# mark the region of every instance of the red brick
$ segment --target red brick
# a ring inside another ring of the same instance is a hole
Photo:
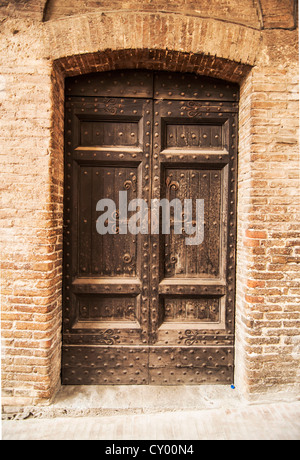
[[[262,239],[266,239],[267,237],[267,233],[266,231],[258,230],[246,230],[246,236],[247,238]]]
[[[245,300],[250,303],[255,304],[260,303],[264,303],[265,300],[264,297],[248,295],[245,295]]]
[[[260,241],[258,240],[249,239],[245,239],[244,241],[244,245],[251,248],[260,246]]]
[[[252,280],[248,280],[247,282],[247,286],[251,288],[261,288],[265,287],[265,281]]]

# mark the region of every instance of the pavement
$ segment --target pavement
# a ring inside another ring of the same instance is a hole
[[[83,388],[65,387],[61,391],[52,405],[42,408],[33,408],[17,413],[12,408],[5,411],[5,416],[13,419],[2,421],[2,440],[93,440],[116,441],[162,440],[179,441],[206,440],[300,440],[300,401],[246,402],[238,394],[227,387],[203,388],[182,387],[181,389],[136,387],[135,391],[131,388],[130,393],[123,387],[87,387]]]

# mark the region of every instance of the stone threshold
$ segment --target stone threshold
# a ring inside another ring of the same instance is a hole
[[[201,410],[240,407],[244,400],[237,390],[228,385],[216,386],[90,386],[62,386],[50,405],[44,406],[21,407],[11,406],[3,406],[2,419],[23,420],[29,418],[81,417],[105,416],[139,414]]]
[[[172,412],[179,412],[221,409],[229,410],[246,408],[250,405],[271,404],[282,402],[295,402],[300,400],[299,391],[290,389],[286,391],[277,391],[253,395],[247,398],[239,392],[238,388],[233,388],[229,385],[170,386],[122,386],[61,386],[55,397],[49,405],[11,406],[3,404],[2,409],[2,420],[24,420],[30,418],[45,419],[61,417],[88,417],[107,416],[152,414]]]

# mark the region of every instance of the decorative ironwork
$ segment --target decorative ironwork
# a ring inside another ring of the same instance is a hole
[[[117,101],[114,99],[105,99],[104,102],[104,111],[112,115],[115,115],[117,112],[117,105],[116,107]]]
[[[126,180],[123,185],[126,190],[130,190],[128,189],[132,188],[133,192],[136,192],[136,176],[134,176],[133,175],[132,180]]]
[[[124,188],[128,190],[129,189],[130,189],[132,185],[132,181],[128,180],[124,182]]]
[[[109,329],[110,330],[102,331],[100,332],[98,337],[97,338],[97,343],[101,344],[110,345],[114,345],[115,341],[119,340],[119,336],[114,334],[114,331]]]
[[[166,182],[167,187],[172,190],[176,190],[175,191],[179,190],[179,182],[177,181],[172,181],[170,177],[167,177]]]
[[[201,342],[201,338],[196,331],[189,330],[185,330],[185,335],[180,335],[179,339],[181,340],[185,340],[185,345],[190,346],[197,344]]]
[[[192,101],[188,101],[187,106],[189,107],[184,107],[184,109],[188,110],[187,115],[191,118],[193,118],[200,115],[201,114],[201,110],[199,106],[199,102],[195,103],[197,102]]]
[[[123,257],[123,259],[124,263],[129,264],[132,262],[132,258],[130,254],[126,253]]]

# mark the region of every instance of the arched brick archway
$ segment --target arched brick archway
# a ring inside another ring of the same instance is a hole
[[[138,50],[160,50],[187,54],[209,56],[214,59],[220,58],[243,65],[254,65],[258,56],[262,37],[260,31],[254,28],[221,20],[170,13],[153,13],[122,11],[114,12],[98,12],[77,16],[66,17],[56,21],[47,22],[44,27],[47,38],[47,51],[52,60],[63,59],[69,56],[82,56],[81,67],[90,66],[84,57],[89,54],[97,55],[99,51],[111,50],[115,51],[130,50],[134,53]],[[217,64],[213,64],[211,68],[217,71]],[[96,68],[100,63],[96,61],[92,65]],[[71,66],[66,68],[67,72],[71,72]],[[84,72],[87,73],[87,67]]]
[[[201,53],[195,53],[177,50],[157,49],[107,49],[101,52],[87,53],[63,57],[54,61],[54,67],[65,76],[73,76],[91,73],[108,71],[127,68],[133,69],[163,70],[168,71],[194,73],[198,75],[208,76],[232,82],[241,83],[249,72],[252,66],[249,64],[233,61],[213,55]]]
[[[64,108],[64,77],[69,76],[81,75],[95,72],[108,71],[118,69],[140,69],[163,70],[178,72],[186,72],[209,76],[242,84],[241,97],[242,117],[247,118],[245,111],[247,108],[246,95],[243,91],[243,85],[252,67],[248,64],[242,64],[219,57],[206,55],[202,53],[194,54],[185,51],[158,49],[132,49],[106,50],[101,52],[64,56],[54,61],[53,66],[53,112],[52,149],[51,154],[53,194],[53,206],[57,209],[59,217],[55,224],[60,240],[61,236],[62,223],[61,205],[63,197],[63,169],[64,147],[63,133],[64,120],[63,116]],[[236,379],[244,379],[244,374],[243,360],[237,352],[236,371]],[[248,124],[242,123],[240,134],[241,141],[247,137]],[[243,158],[247,153],[241,146],[240,153],[240,165],[243,165]],[[58,368],[60,361],[60,342],[55,358]],[[237,340],[237,349],[243,351],[242,341]],[[237,304],[237,315],[242,315],[241,304]],[[237,285],[242,284],[242,279],[237,271]],[[58,291],[59,301],[61,303],[61,293]],[[61,246],[59,252],[61,260]]]

